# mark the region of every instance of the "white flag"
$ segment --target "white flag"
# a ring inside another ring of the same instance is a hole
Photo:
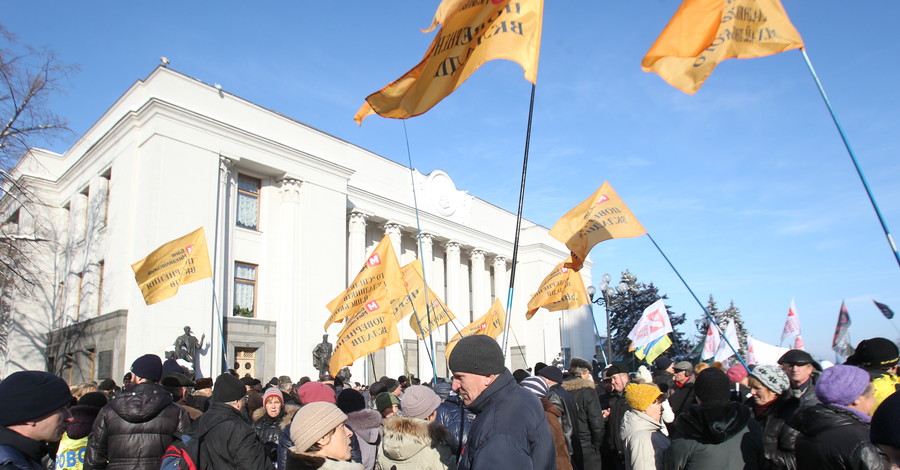
[[[758,364],[757,363],[756,355],[754,347],[754,341],[752,337],[748,335],[748,345],[746,361],[748,365]]]
[[[731,357],[735,355],[735,352],[729,347],[728,342],[736,349],[739,349],[739,341],[734,323],[730,318],[724,332],[725,338],[729,341],[721,341],[715,355],[715,360],[724,363]]]
[[[674,331],[671,324],[664,301],[659,299],[644,310],[640,319],[628,336],[635,348],[639,348],[648,344],[662,337],[666,334]]]
[[[781,339],[781,344],[800,335],[800,323],[794,299],[792,299],[787,318],[784,327]]]
[[[715,356],[721,342],[718,328],[711,322],[710,322],[701,355],[701,360],[707,360]]]

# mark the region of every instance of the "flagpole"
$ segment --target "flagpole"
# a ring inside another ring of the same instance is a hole
[[[532,83],[528,118],[523,161],[523,166],[520,187],[513,251],[511,262],[511,268],[506,313],[506,321],[502,351],[505,358],[507,355],[508,339],[512,316],[511,312],[512,308],[517,260],[521,227],[528,158],[533,117],[534,103],[536,85]]]
[[[711,315],[681,275],[650,234],[647,232],[648,237],[673,270],[701,308],[706,315],[711,325],[714,325],[719,332],[720,336],[732,350],[740,362],[750,374],[750,369],[736,348],[732,344]]]
[[[887,226],[864,175],[847,138],[838,120],[835,112],[828,98],[817,74],[804,48],[799,49],[812,75],[825,104],[828,109],[863,185],[877,216],[898,264],[900,267],[900,253]]]

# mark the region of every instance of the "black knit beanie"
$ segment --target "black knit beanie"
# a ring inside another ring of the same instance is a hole
[[[364,409],[366,406],[365,400],[361,393],[352,389],[344,389],[337,395],[336,404],[340,410],[347,414]]]
[[[878,406],[873,415],[870,426],[870,441],[875,444],[881,444],[890,446],[896,449],[900,449],[900,393],[896,392],[889,396]]]
[[[73,398],[65,381],[57,376],[47,372],[39,371],[19,371],[8,376],[0,382],[0,426],[5,427],[11,425],[21,424],[34,419],[40,418],[72,402]]]
[[[243,398],[247,393],[245,385],[237,378],[226,372],[217,377],[213,388],[212,397],[214,401],[225,403],[234,401]]]
[[[488,376],[502,373],[505,369],[503,353],[498,343],[493,338],[483,335],[470,335],[462,338],[453,349],[449,359],[449,366],[451,371],[456,372],[470,373]]]
[[[697,398],[705,405],[720,402],[728,402],[730,399],[730,383],[726,374],[718,368],[711,367],[702,371],[696,378],[694,386],[694,390]]]

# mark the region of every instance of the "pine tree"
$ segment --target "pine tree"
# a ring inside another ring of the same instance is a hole
[[[612,339],[613,357],[620,361],[630,361],[634,358],[633,353],[628,351],[631,341],[627,337],[639,320],[644,310],[653,303],[660,299],[667,299],[666,294],[660,295],[653,283],[645,284],[638,281],[636,276],[626,270],[621,274],[621,282],[626,284],[627,288],[623,293],[616,292],[609,300],[610,320],[610,327]],[[665,354],[671,356],[681,356],[687,354],[691,347],[691,342],[677,327],[685,322],[685,314],[675,314],[669,305],[665,305],[675,332],[671,337],[674,345]]]

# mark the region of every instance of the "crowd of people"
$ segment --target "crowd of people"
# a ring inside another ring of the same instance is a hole
[[[178,364],[148,353],[134,360],[121,388],[113,380],[72,386],[53,374],[37,371],[18,371],[0,381],[0,469],[146,469],[187,468],[187,460],[198,469],[343,469],[352,470],[453,469],[557,469],[561,470],[622,469],[900,469],[900,402],[897,345],[885,337],[862,341],[845,363],[823,369],[805,350],[790,350],[774,365],[707,365],[661,357],[633,372],[618,363],[601,368],[581,358],[571,358],[566,369],[537,362],[531,369],[507,370],[500,346],[491,337],[476,335],[461,339],[447,360],[452,379],[421,384],[413,377],[383,378],[367,386],[326,376],[314,381],[305,376],[295,383],[286,375],[266,382],[229,371],[216,378],[191,379]]]

